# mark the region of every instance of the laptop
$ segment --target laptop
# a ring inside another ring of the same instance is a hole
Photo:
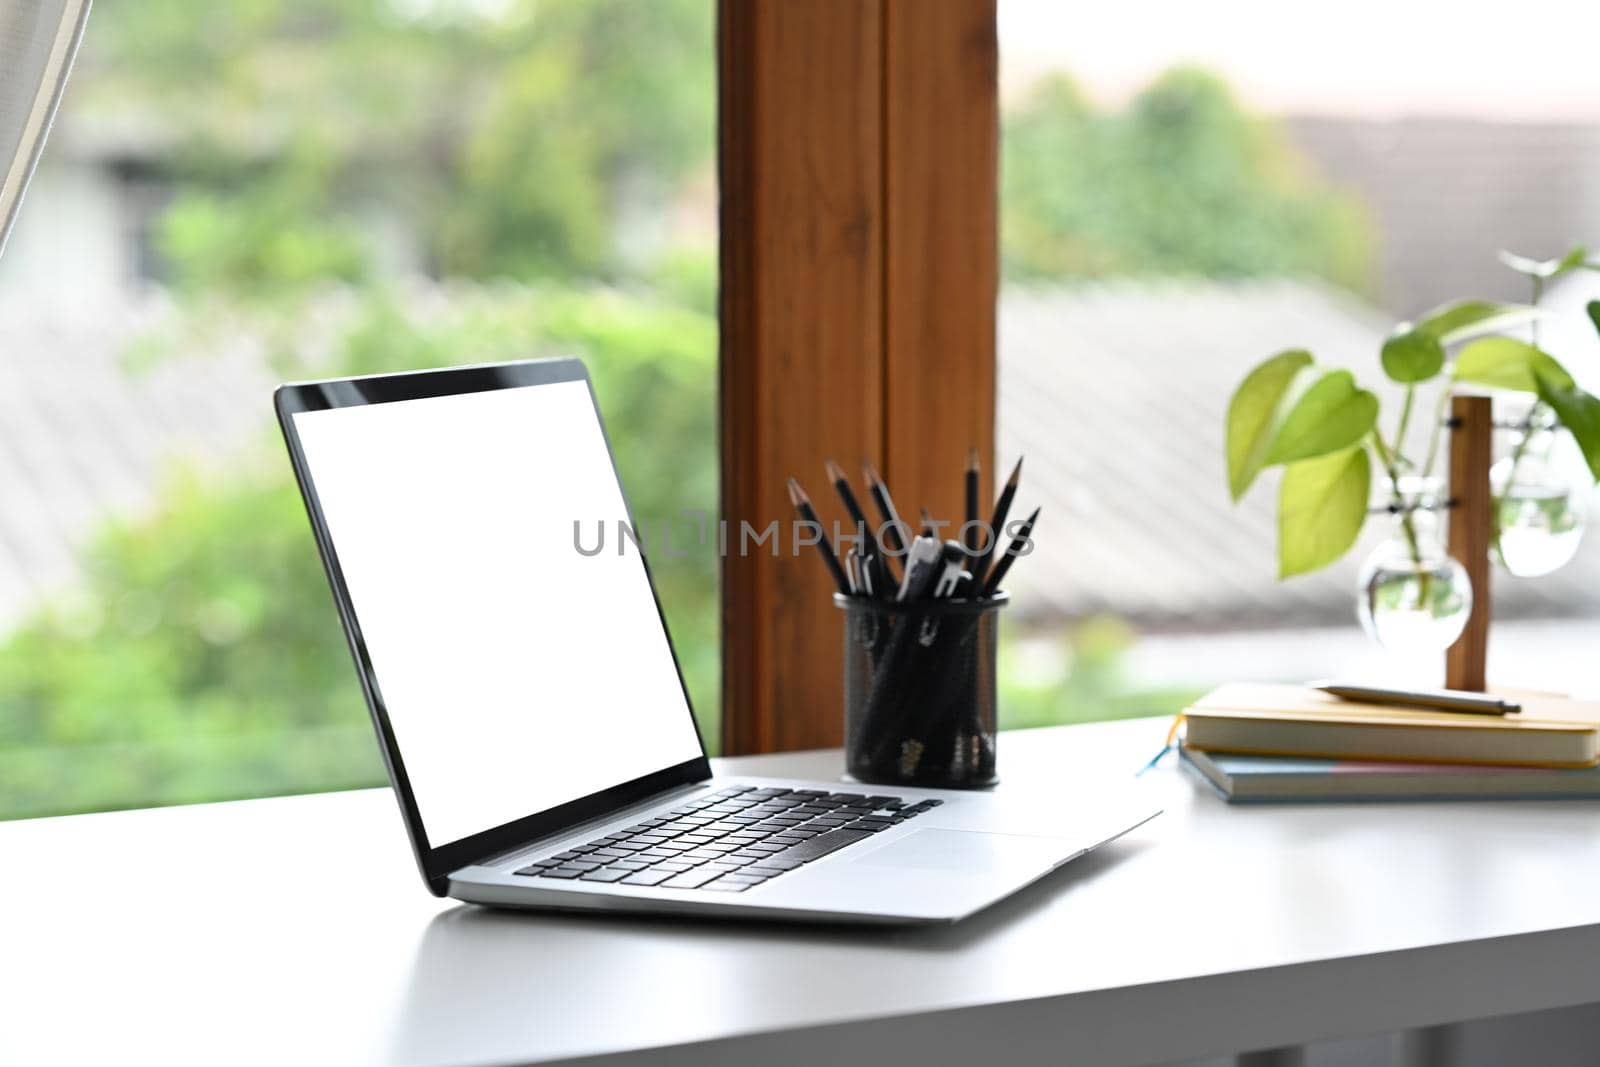
[[[942,924],[972,914],[1154,816],[1154,807],[1096,802],[1090,810],[1039,803],[1011,795],[713,775],[641,549],[626,537],[594,553],[597,523],[631,522],[588,374],[582,362],[566,358],[283,385],[274,404],[421,875],[432,893],[474,903],[519,908],[665,913],[790,920]]]

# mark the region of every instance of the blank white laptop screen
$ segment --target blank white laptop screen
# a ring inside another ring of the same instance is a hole
[[[638,549],[630,543],[620,556],[613,535],[598,555],[581,555],[575,546],[574,521],[581,522],[586,551],[594,548],[598,522],[614,533],[627,513],[587,385],[576,381],[296,413],[292,418],[429,842],[434,848],[692,759],[702,753]]]

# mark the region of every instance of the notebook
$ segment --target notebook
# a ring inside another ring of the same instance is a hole
[[[1184,764],[1232,803],[1284,801],[1343,801],[1521,799],[1600,799],[1600,768],[1564,769],[1454,764],[1355,761],[1206,752],[1186,745],[1179,749]]]
[[[1206,751],[1345,759],[1512,765],[1540,767],[1590,767],[1600,762],[1600,704],[1544,694],[1513,694],[1523,705],[1522,713],[1500,716],[1433,711],[1349,702],[1304,686],[1233,683],[1215,689],[1185,710],[1185,740],[1192,746]]]

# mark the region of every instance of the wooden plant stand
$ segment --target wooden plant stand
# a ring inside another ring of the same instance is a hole
[[[1449,503],[1448,550],[1467,569],[1473,593],[1473,607],[1464,631],[1446,653],[1446,687],[1451,689],[1481,692],[1486,691],[1486,661],[1491,612],[1491,569],[1490,554],[1494,505],[1490,480],[1493,435],[1492,400],[1485,396],[1455,396],[1451,402],[1449,474]]]

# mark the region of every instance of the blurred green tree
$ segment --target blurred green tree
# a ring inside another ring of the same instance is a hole
[[[98,9],[74,89],[73,109],[158,143],[179,188],[162,230],[175,279],[212,293],[220,286],[273,292],[287,284],[370,277],[384,266],[384,238],[405,242],[418,267],[433,276],[620,279],[648,267],[653,236],[687,178],[710,168],[714,125],[713,2],[700,0],[249,0],[198,7],[184,0],[145,0]]]
[[[1370,287],[1374,237],[1359,201],[1321,181],[1279,128],[1242,110],[1223,81],[1204,71],[1180,68],[1164,75],[1138,95],[1123,114],[1097,113],[1066,75],[1047,76],[1003,120],[1002,263],[1008,278],[1051,279],[1171,273],[1219,278],[1292,274],[1318,276],[1358,292]]]
[[[382,773],[333,606],[279,442],[264,431],[260,447],[237,459],[226,479],[181,468],[174,472],[153,513],[112,523],[85,555],[86,580],[78,591],[41,611],[0,644],[0,817],[334,788],[382,781]],[[593,285],[487,286],[462,282],[443,291],[375,286],[361,299],[295,333],[296,344],[352,374],[562,354],[583,356],[589,363],[636,516],[653,527],[670,520],[672,544],[693,549],[683,558],[657,559],[653,572],[707,738],[716,739],[718,674],[714,556],[708,545],[695,549],[701,521],[681,511],[715,504],[714,436],[715,319],[661,297]]]
[[[700,521],[682,513],[716,509],[714,272],[711,235],[677,234],[658,224],[710,172],[713,140],[713,3],[695,0],[251,0],[201,7],[175,0],[98,9],[64,120],[129,138],[160,155],[173,195],[156,228],[169,279],[182,298],[176,321],[137,342],[140,360],[200,358],[215,336],[243,331],[261,339],[284,376],[325,376],[553,355],[580,355],[589,363],[638,520],[673,523],[673,545],[695,545]],[[177,469],[151,513],[113,523],[86,553],[84,587],[39,612],[0,644],[0,816],[335,788],[383,779],[348,655],[280,443],[264,424],[259,446],[231,462],[228,477]],[[653,567],[704,731],[715,741],[718,688],[714,554],[707,545]]]

